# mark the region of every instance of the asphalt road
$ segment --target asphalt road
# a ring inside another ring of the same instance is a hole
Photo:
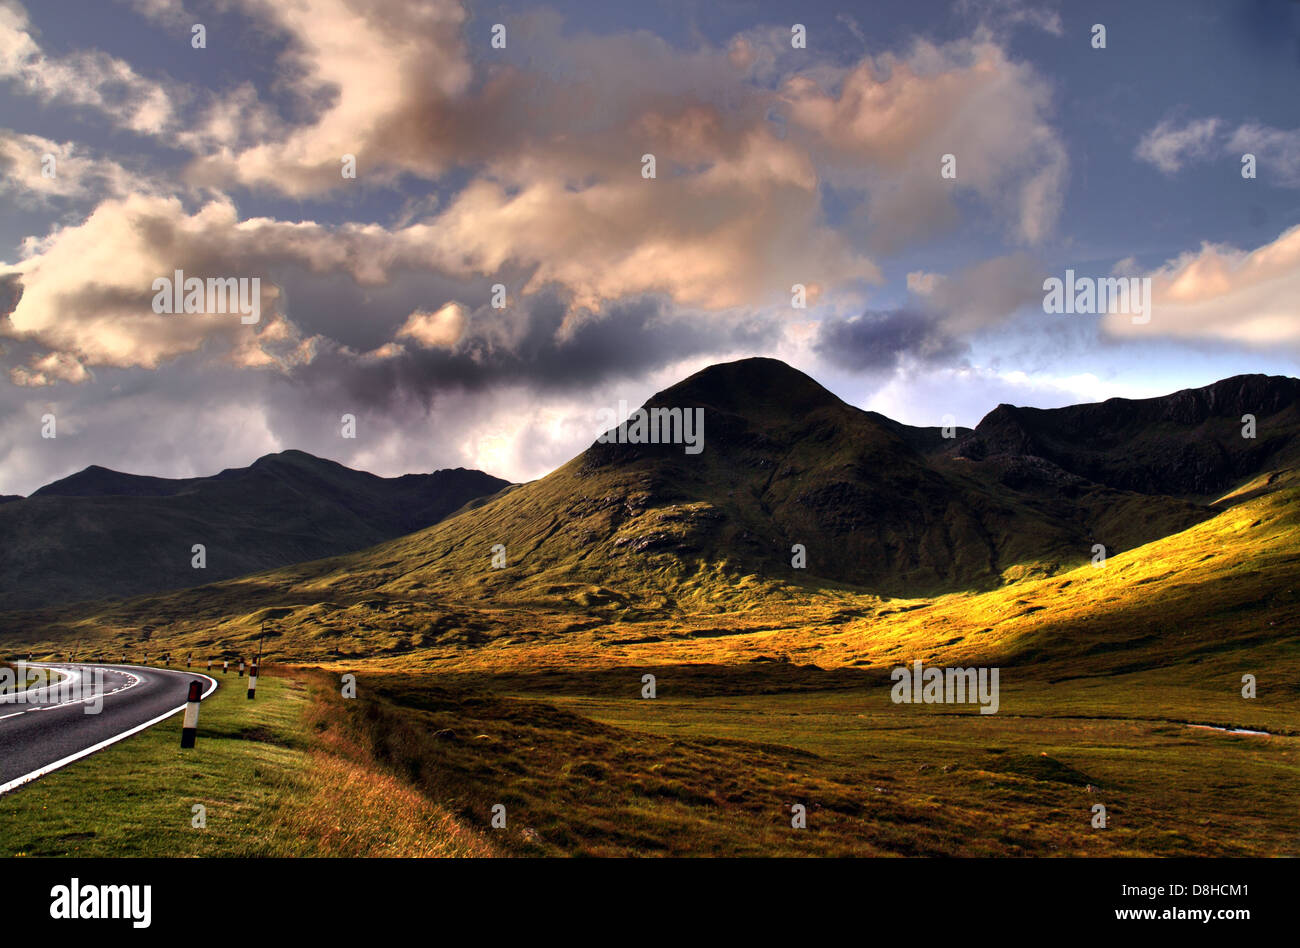
[[[199,680],[204,698],[216,688],[217,682],[207,675],[191,671],[126,665],[30,663],[29,668],[61,672],[68,677],[35,691],[23,692],[19,701],[14,694],[0,696],[0,795],[127,737],[184,710],[190,682]],[[180,741],[180,721],[176,721],[177,745]],[[98,714],[85,712],[98,706]],[[20,669],[29,663],[16,662]]]

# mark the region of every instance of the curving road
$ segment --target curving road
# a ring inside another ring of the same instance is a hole
[[[0,696],[0,795],[136,733],[183,710],[191,681],[199,680],[205,699],[218,685],[211,676],[187,670],[161,669],[130,665],[75,664],[15,662],[15,666],[59,672],[65,677],[48,686],[22,693],[20,702],[12,695]],[[98,713],[85,712],[98,706]]]

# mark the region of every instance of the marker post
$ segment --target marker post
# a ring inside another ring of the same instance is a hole
[[[201,690],[200,683],[196,681],[191,681],[189,688],[187,703],[184,714],[181,742],[181,748],[195,748]]]

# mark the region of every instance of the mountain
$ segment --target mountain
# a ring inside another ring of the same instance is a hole
[[[1211,495],[1223,491],[1247,477],[1273,467],[1292,465],[1300,461],[1300,379],[1259,375],[1243,375],[1161,397],[1138,400],[1115,398],[1099,403],[1044,410],[1001,405],[987,415],[972,432],[960,439],[951,453],[972,460],[1032,457],[1046,462],[1061,474],[1078,476],[1109,487],[1152,495]],[[1246,416],[1255,417],[1255,438],[1243,438]]]
[[[749,359],[707,368],[647,400],[645,408],[701,410],[704,450],[689,454],[684,444],[618,443],[617,428],[548,476],[474,499],[454,517],[370,548],[181,592],[91,610],[14,614],[0,623],[9,632],[41,626],[62,637],[111,636],[130,643],[149,625],[166,624],[173,638],[199,649],[241,641],[266,617],[276,620],[281,646],[297,656],[394,655],[429,648],[545,646],[544,661],[560,660],[574,636],[604,644],[731,634],[727,629],[794,630],[813,637],[884,618],[891,598],[916,601],[898,610],[925,609],[931,596],[1007,592],[1009,607],[1035,610],[1010,591],[1089,564],[1099,543],[1110,558],[1214,520],[1264,495],[1291,496],[1299,479],[1291,468],[1300,442],[1294,379],[1250,377],[1154,399],[1047,410],[997,408],[971,430],[916,429],[846,404],[804,374],[774,359]],[[1189,444],[1213,460],[1190,479],[1180,460]],[[1242,413],[1256,414],[1257,439],[1240,438]],[[791,563],[796,543],[806,550],[806,567]],[[504,548],[505,567],[492,567],[497,545]]]
[[[774,359],[751,359],[710,368],[649,399],[646,407],[701,406],[705,413],[705,450],[696,457],[670,445],[596,444],[551,477],[568,482],[559,510],[530,512],[530,523],[554,522],[559,529],[548,545],[563,548],[565,539],[619,567],[659,551],[711,563],[726,563],[761,576],[816,577],[892,594],[921,593],[996,584],[1010,567],[1050,568],[1088,556],[1095,541],[1123,550],[1204,519],[1211,511],[1180,499],[1147,497],[1073,477],[1047,496],[1007,484],[1005,457],[986,464],[944,455],[941,429],[913,428],[847,405],[802,373]],[[803,544],[808,558],[805,572],[791,566],[793,544]],[[496,532],[515,536],[522,528],[502,522]],[[510,505],[522,508],[528,495],[523,488]],[[610,506],[608,498],[628,498]]]
[[[123,597],[199,585],[293,563],[361,549],[438,522],[471,501],[501,490],[507,482],[475,470],[455,469],[385,479],[295,450],[262,457],[247,468],[228,469],[210,477],[171,479],[133,475],[92,466],[0,506],[0,600],[8,610],[111,597]],[[206,569],[195,569],[191,564],[193,544],[205,545]]]

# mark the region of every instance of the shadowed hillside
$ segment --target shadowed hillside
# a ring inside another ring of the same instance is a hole
[[[1045,410],[1001,405],[987,415],[972,433],[959,440],[952,453],[969,460],[1036,457],[1059,477],[1080,477],[1110,487],[1153,495],[1210,495],[1223,492],[1251,475],[1300,462],[1300,379],[1243,374],[1199,389],[1183,390],[1167,396],[1140,400],[1116,398],[1100,403]],[[1242,437],[1243,419],[1248,414],[1256,419],[1256,438]]]
[[[477,471],[459,469],[385,479],[295,450],[263,457],[247,468],[229,469],[211,477],[171,479],[131,475],[93,466],[0,506],[0,599],[8,610],[177,589],[358,549],[434,524],[468,502],[506,487],[507,482]],[[191,567],[192,545],[205,545],[207,566],[202,570]]]

